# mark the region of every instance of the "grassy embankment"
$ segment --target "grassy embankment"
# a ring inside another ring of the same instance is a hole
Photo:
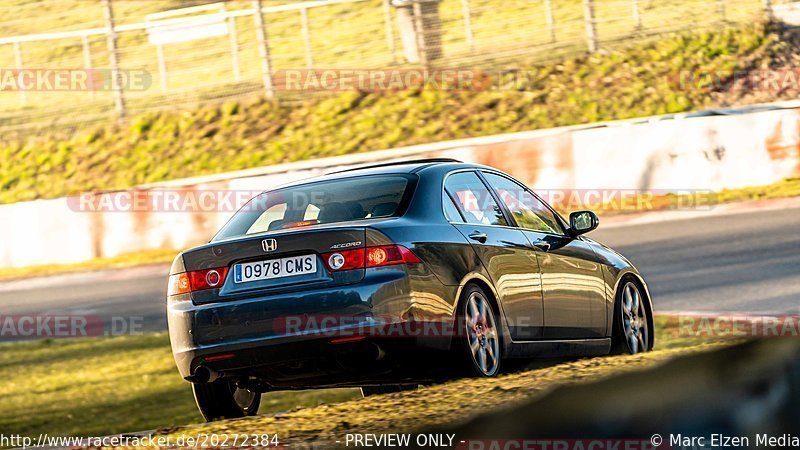
[[[580,53],[586,50],[582,0],[563,0],[552,2],[556,41],[551,40],[544,2],[525,0],[470,0],[473,47],[465,40],[465,23],[461,0],[444,0],[440,6],[443,53],[447,59],[442,65],[446,67],[494,67],[555,60],[566,55]],[[154,107],[169,109],[195,107],[198,103],[236,97],[258,95],[261,91],[261,70],[253,20],[250,16],[236,19],[240,79],[235,81],[231,63],[229,35],[166,45],[167,91],[163,93],[155,49],[143,31],[119,32],[120,66],[126,69],[143,69],[152,75],[152,84],[145,90],[127,90],[127,106],[133,113]],[[395,61],[385,36],[384,12],[381,0],[370,0],[351,4],[336,4],[312,9],[308,15],[310,44],[315,68],[379,68],[404,66],[400,58]],[[736,23],[750,23],[763,10],[760,0],[727,0],[724,16],[716,3],[700,0],[682,0],[640,3],[641,23],[637,24],[630,6],[620,4],[618,0],[594,0],[597,31],[602,48],[616,48],[622,40],[644,40],[669,30],[712,30]],[[83,120],[106,118],[113,114],[112,92],[46,92],[28,91],[26,104],[21,104],[18,93],[9,91],[0,107],[0,125],[29,126],[79,122]],[[7,0],[0,7],[0,26],[5,37],[104,26],[102,4],[76,0]],[[307,68],[305,42],[301,34],[301,20],[297,10],[266,13],[272,63],[275,70]],[[23,67],[84,68],[84,57],[80,38],[58,40],[23,42],[22,49]],[[209,2],[196,0],[139,0],[114,3],[116,22],[121,25],[141,22],[150,13]],[[89,43],[94,67],[107,67],[109,58],[104,35],[90,36]],[[15,55],[10,46],[7,51],[0,51],[0,67],[17,67]],[[253,7],[250,1],[227,1],[225,7],[228,11]],[[263,0],[264,7],[295,3],[286,0]],[[394,47],[401,48],[400,37],[395,26]]]
[[[10,343],[0,345],[0,396],[3,406],[0,410],[0,429],[7,433],[88,436],[161,428],[202,422],[194,406],[189,385],[180,378],[174,366],[166,332],[138,336]],[[281,438],[309,439],[327,436],[349,423],[363,432],[407,429],[409,423],[419,426],[450,420],[455,413],[461,416],[534,395],[555,385],[587,381],[623,371],[646,367],[687,352],[701,351],[719,344],[678,334],[676,324],[659,317],[657,331],[657,351],[646,355],[593,358],[555,364],[505,375],[495,380],[461,380],[425,388],[418,392],[360,400],[360,393],[354,389],[270,393],[263,397],[260,413],[282,413],[277,417],[270,415],[237,424],[241,431],[280,433]],[[232,431],[230,422],[205,426],[213,432]]]
[[[528,66],[536,73],[521,89],[494,90],[477,92],[423,90],[372,93],[348,92],[299,104],[278,104],[257,100],[234,102],[177,113],[149,113],[134,117],[127,126],[103,125],[68,136],[53,132],[18,140],[7,139],[0,142],[0,203],[55,197],[89,190],[125,188],[144,183],[327,156],[347,154],[420,143],[589,122],[694,110],[735,101],[742,93],[716,93],[713,84],[682,86],[677,81],[680,71],[727,72],[766,65],[797,49],[768,27],[753,25],[740,28],[679,34],[603,54],[568,58],[557,64]]]

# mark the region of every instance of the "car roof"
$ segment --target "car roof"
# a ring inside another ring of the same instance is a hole
[[[444,158],[431,158],[422,160],[404,160],[371,165],[356,167],[348,169],[330,172],[325,174],[294,181],[283,184],[270,189],[268,191],[298,186],[311,183],[362,176],[377,175],[402,174],[415,174],[429,167],[448,166],[453,168],[472,167],[479,167],[476,165],[462,162],[456,159]]]
[[[336,174],[353,173],[357,175],[363,174],[382,173],[415,173],[424,168],[435,165],[450,163],[456,163],[463,164],[463,162],[452,158],[429,158],[425,159],[405,160],[387,162],[368,165],[355,167],[337,171],[331,172],[325,175],[332,175]]]

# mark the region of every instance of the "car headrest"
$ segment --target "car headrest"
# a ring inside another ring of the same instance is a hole
[[[350,219],[357,219],[366,217],[367,213],[363,208],[360,203],[353,201],[349,202],[345,202],[344,204],[347,208],[350,214],[351,214]]]
[[[318,216],[318,220],[321,222],[334,222],[347,220],[353,218],[349,208],[345,204],[337,202],[331,202],[323,205],[320,209]]]
[[[371,211],[371,217],[380,217],[389,216],[395,213],[399,205],[398,203],[394,202],[386,202],[374,206]]]
[[[286,222],[283,220],[275,220],[270,223],[268,227],[268,231],[272,231],[280,229],[284,224]]]

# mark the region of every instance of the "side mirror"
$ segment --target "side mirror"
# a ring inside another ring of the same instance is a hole
[[[570,230],[573,236],[576,236],[587,233],[597,228],[599,220],[596,214],[591,211],[578,211],[570,214],[569,218],[570,220]]]

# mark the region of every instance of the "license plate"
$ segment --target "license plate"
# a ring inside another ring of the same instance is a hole
[[[291,257],[255,262],[238,264],[234,265],[234,283],[240,283],[281,278],[316,273],[317,269],[317,259],[316,255],[306,255],[302,256]]]

